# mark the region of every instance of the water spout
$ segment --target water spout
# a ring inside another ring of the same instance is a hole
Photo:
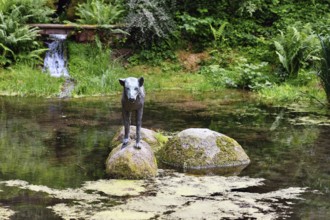
[[[64,46],[64,40],[66,39],[67,35],[59,34],[53,34],[49,36],[51,40],[53,41],[47,44],[49,49],[46,53],[44,61],[44,64],[43,71],[48,72],[49,72],[51,76],[56,77],[70,77],[67,68],[67,59]]]

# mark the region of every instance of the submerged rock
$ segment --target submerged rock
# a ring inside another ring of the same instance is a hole
[[[161,134],[149,129],[143,128],[141,128],[141,140],[142,140],[149,144],[155,153],[159,150],[168,139],[164,136]],[[117,146],[122,143],[122,142],[124,135],[124,127],[122,126],[116,133],[111,142],[111,146],[113,147]],[[130,126],[130,135],[129,137],[131,141],[136,139],[136,126]]]
[[[251,162],[249,158],[241,146],[233,139],[220,133],[207,129],[191,128],[180,132],[169,141],[162,149],[160,153],[161,162],[175,167],[191,169],[210,168],[245,166]]]
[[[141,149],[136,149],[134,146],[135,142],[130,142],[126,147],[122,148],[122,144],[120,144],[115,148],[111,152],[106,161],[106,172],[110,177],[126,179],[143,179],[152,177],[156,176],[157,172],[157,166],[156,159],[152,150],[148,143],[141,141]]]

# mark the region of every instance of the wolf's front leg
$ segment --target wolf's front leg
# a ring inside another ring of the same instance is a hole
[[[131,117],[131,113],[128,111],[124,111],[123,109],[122,117],[123,115],[124,131],[124,135],[122,148],[126,147],[129,141],[130,125]]]
[[[140,145],[141,135],[141,130],[142,122],[143,108],[142,108],[136,111],[136,143],[135,148],[140,149],[141,149],[141,143]]]

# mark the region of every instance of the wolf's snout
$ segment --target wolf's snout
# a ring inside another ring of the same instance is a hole
[[[132,98],[127,99],[131,102],[135,102],[135,100],[136,99]]]

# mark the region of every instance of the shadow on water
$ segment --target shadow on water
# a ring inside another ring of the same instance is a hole
[[[315,219],[325,219],[330,216],[329,204],[330,168],[330,112],[325,110],[309,110],[269,107],[255,103],[248,94],[235,91],[224,91],[219,94],[199,94],[171,92],[154,94],[148,94],[144,114],[143,127],[165,131],[171,134],[187,128],[196,127],[210,128],[234,138],[244,147],[253,162],[238,175],[265,179],[265,185],[237,189],[236,192],[268,192],[282,188],[295,187],[307,187],[312,191],[318,189],[318,193],[305,193],[304,198],[292,207],[290,219],[310,218]],[[58,189],[75,188],[80,187],[84,182],[106,178],[104,170],[104,162],[109,152],[110,139],[121,124],[120,96],[59,100],[20,98],[0,98],[0,181],[23,180],[31,184],[42,185]],[[7,206],[16,212],[11,219],[60,219],[50,210],[45,207],[58,203],[57,199],[50,198],[41,193],[11,188],[0,184],[0,206]]]

